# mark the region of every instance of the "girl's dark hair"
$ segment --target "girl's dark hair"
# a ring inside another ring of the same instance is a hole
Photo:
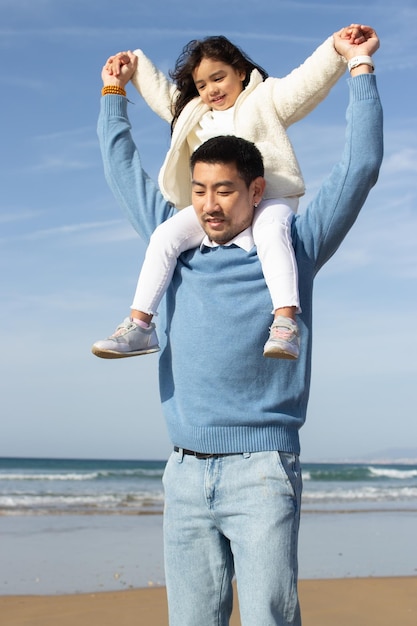
[[[253,62],[240,48],[233,44],[225,36],[211,36],[200,40],[191,40],[185,47],[176,62],[175,67],[169,74],[178,89],[179,93],[173,105],[174,116],[170,127],[172,131],[179,116],[186,104],[198,95],[198,91],[195,86],[192,74],[195,69],[201,62],[203,58],[215,59],[231,66],[236,70],[245,72],[244,88],[248,84],[252,69],[258,69],[264,81],[268,76],[267,72],[261,67]]]

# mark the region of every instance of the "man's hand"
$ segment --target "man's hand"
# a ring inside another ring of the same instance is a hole
[[[102,73],[101,74],[104,86],[109,85],[114,85],[124,88],[130,80],[137,68],[139,58],[130,51],[126,52],[121,52],[108,58],[102,69]]]

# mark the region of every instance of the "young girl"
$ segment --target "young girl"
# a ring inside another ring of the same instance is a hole
[[[300,312],[297,270],[291,239],[291,220],[305,189],[299,166],[286,131],[287,127],[305,116],[326,97],[331,88],[345,71],[346,62],[334,49],[332,37],[328,38],[304,63],[284,78],[271,78],[243,52],[222,35],[189,42],[178,59],[170,82],[139,49],[133,53],[138,57],[138,68],[131,81],[150,107],[171,125],[172,135],[171,145],[157,180],[164,197],[182,210],[155,230],[148,247],[131,309],[131,315],[120,324],[113,335],[94,344],[91,351],[101,358],[119,358],[151,353],[159,350],[158,341],[152,319],[172,277],[178,256],[183,252],[200,245],[205,235],[191,205],[191,184],[189,161],[191,153],[206,140],[217,135],[237,135],[255,143],[262,154],[265,166],[266,192],[262,202],[255,209],[252,231],[253,238],[271,296],[274,319],[264,349],[264,357],[296,359],[299,353],[299,340],[296,313]],[[117,76],[122,64],[129,62],[128,53],[119,53],[107,60],[107,68]],[[346,37],[354,40],[358,33],[347,26]]]

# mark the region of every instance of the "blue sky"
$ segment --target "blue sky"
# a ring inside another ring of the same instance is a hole
[[[385,157],[379,180],[350,235],[316,280],[312,390],[307,424],[302,431],[302,451],[304,460],[359,458],[391,448],[417,447],[417,336],[415,325],[417,306],[417,222],[416,199],[417,159],[416,124],[417,8],[415,2],[382,0],[360,3],[230,0],[219,5],[189,2],[126,0],[117,6],[108,0],[92,3],[75,0],[0,0],[1,24],[2,143],[0,217],[1,356],[0,360],[1,416],[0,456],[38,456],[116,458],[167,458],[170,448],[158,399],[156,355],[108,362],[91,355],[91,343],[110,334],[128,312],[145,247],[122,215],[104,180],[96,132],[101,82],[100,71],[107,56],[120,50],[141,47],[162,70],[171,69],[184,44],[193,38],[216,34],[227,35],[273,76],[283,76],[300,63],[330,34],[353,21],[373,25],[381,38],[381,47],[374,59],[385,115]],[[343,145],[347,91],[345,76],[321,106],[289,130],[309,189],[300,206],[301,211],[338,158]],[[156,176],[169,142],[169,128],[148,110],[132,87],[128,93],[134,133],[149,174]]]

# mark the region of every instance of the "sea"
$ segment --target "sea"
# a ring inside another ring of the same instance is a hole
[[[98,460],[76,459],[0,458],[0,515],[16,516],[22,515],[117,514],[151,514],[162,513],[163,505],[162,477],[166,461],[159,460]],[[335,463],[303,463],[303,512],[349,512],[361,510],[417,510],[417,464]]]
[[[82,593],[164,585],[162,510],[164,499],[162,482],[165,460],[108,460],[17,458],[0,458],[0,595],[34,595]],[[303,462],[303,493],[299,548],[299,574],[301,579],[383,576],[417,576],[417,463],[309,463]]]

